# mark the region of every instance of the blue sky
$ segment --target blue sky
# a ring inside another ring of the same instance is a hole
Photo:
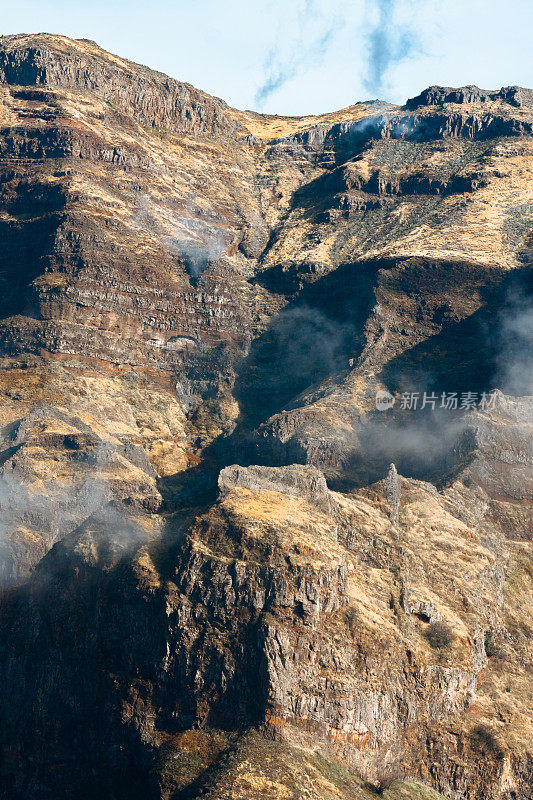
[[[371,97],[400,103],[430,84],[461,85],[473,83],[488,89],[512,84],[533,87],[531,33],[533,26],[533,3],[529,0],[313,0],[97,0],[18,0],[14,3],[0,0],[0,34],[44,31],[92,39],[110,51],[155,68],[223,98],[233,106],[283,114],[301,114],[331,111]]]

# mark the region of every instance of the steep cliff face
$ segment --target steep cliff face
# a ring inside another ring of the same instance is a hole
[[[236,123],[226,113],[227,107],[225,103],[202,92],[187,84],[181,83],[162,74],[107,53],[90,40],[70,40],[64,37],[41,34],[36,36],[15,36],[3,37],[0,65],[0,76],[4,84],[24,87],[53,86],[71,89],[88,90],[93,94],[118,107],[143,125],[168,127],[182,133],[222,135],[234,131]],[[40,92],[31,89],[29,93],[38,101]]]
[[[533,94],[528,90],[431,87],[402,107],[365,102],[319,118],[283,118],[238,111],[192,87],[104,52],[93,43],[44,34],[0,38],[0,564],[2,576],[1,796],[8,798],[300,798],[344,798],[524,800],[530,796],[531,548],[533,479],[530,331]],[[388,406],[376,407],[377,392],[386,393]]]

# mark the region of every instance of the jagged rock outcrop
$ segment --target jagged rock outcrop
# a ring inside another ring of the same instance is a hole
[[[240,487],[259,493],[267,491],[276,491],[302,498],[308,503],[327,513],[331,512],[331,504],[327,484],[323,475],[320,471],[310,465],[305,467],[293,465],[279,468],[252,466],[244,468],[236,465],[221,470],[218,480],[219,489],[224,493]]]
[[[91,781],[92,789],[123,794],[134,761],[146,770],[138,791],[155,792],[148,779],[158,747],[169,747],[172,733],[197,726],[205,733],[258,725],[277,740],[316,746],[326,759],[337,759],[377,784],[387,764],[428,780],[426,746],[445,748],[444,740],[434,740],[437,724],[456,725],[457,713],[478,709],[463,722],[463,736],[490,716],[491,692],[487,690],[487,665],[516,653],[514,686],[526,685],[525,640],[500,638],[506,614],[516,614],[516,583],[507,599],[499,599],[507,590],[499,560],[505,540],[490,531],[493,521],[481,497],[472,499],[460,481],[442,497],[430,485],[402,478],[401,545],[390,520],[385,482],[351,496],[332,493],[330,515],[292,493],[298,470],[300,485],[313,495],[316,478],[306,467],[270,470],[269,481],[247,488],[245,480],[224,481],[220,500],[194,522],[183,540],[165,553],[148,521],[111,511],[94,517],[57,545],[41,563],[34,586],[14,592],[4,619],[23,638],[28,615],[34,616],[35,643],[22,662],[10,648],[3,654],[7,694],[17,698],[17,714],[5,716],[5,746],[13,753],[24,735],[20,723],[31,715],[38,730],[47,731],[49,753],[66,754],[68,724],[51,729],[49,721],[63,677],[61,672],[51,679],[37,704],[22,688],[35,672],[52,666],[56,654],[41,645],[44,630],[55,630],[64,657],[78,664],[79,682],[63,688],[77,706],[87,687],[96,687],[98,712],[88,713],[74,748],[83,747],[83,770],[94,774],[96,758],[105,765]],[[485,757],[483,777],[477,774],[473,797],[498,797],[501,779],[523,786],[526,767],[515,752],[497,744]],[[67,796],[74,764],[57,775],[37,762],[34,782],[40,796]],[[443,792],[461,791],[460,754],[448,746],[435,777]],[[441,652],[432,651],[425,634],[434,620],[445,618],[453,633],[453,643]],[[504,694],[496,701],[518,740],[528,734],[512,696],[503,712]],[[198,780],[198,790],[213,778],[209,769],[202,776],[193,765],[174,777],[173,790]],[[60,620],[70,606],[79,614],[64,640]],[[507,651],[496,654],[485,645],[490,631]],[[457,559],[468,577],[457,584]],[[102,733],[102,715],[117,722]],[[95,679],[102,666],[113,681]],[[16,787],[25,769],[9,774]],[[403,607],[408,578],[409,608]]]
[[[66,798],[279,800],[387,797],[391,800],[526,800],[530,795],[531,548],[533,475],[530,363],[532,155],[533,110],[530,90],[431,87],[401,107],[374,101],[318,117],[288,118],[241,112],[189,86],[108,53],[89,41],[41,34],[0,37],[0,664],[0,797],[48,800]]]
[[[86,90],[112,104],[144,125],[174,129],[184,133],[221,135],[234,133],[236,127],[235,121],[225,114],[227,107],[224,102],[197,90],[189,84],[180,83],[162,74],[115,56],[111,57],[94,42],[87,40],[78,40],[74,43],[65,37],[40,34],[36,36],[13,36],[1,37],[0,78],[6,85],[38,87],[51,87]],[[20,93],[21,98],[37,101],[55,96],[33,89]]]
[[[432,105],[443,105],[447,103],[461,104],[466,103],[477,103],[502,101],[518,107],[525,106],[529,108],[533,107],[533,94],[532,90],[516,86],[505,87],[497,91],[485,91],[476,86],[468,86],[459,88],[432,86],[424,90],[420,95],[407,101],[406,106],[410,108]]]
[[[385,480],[386,499],[389,505],[392,524],[397,526],[399,519],[399,511],[401,499],[401,485],[395,465],[391,464]]]

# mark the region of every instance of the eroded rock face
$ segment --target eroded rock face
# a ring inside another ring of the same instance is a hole
[[[252,466],[244,468],[234,465],[221,471],[218,480],[219,489],[224,493],[240,487],[259,493],[267,491],[276,491],[302,498],[309,504],[327,513],[331,511],[331,504],[326,482],[322,473],[314,467],[304,467],[295,465],[278,468]]]
[[[1,755],[2,797],[49,798],[284,798],[371,798],[384,791],[390,799],[526,800],[530,795],[530,687],[532,478],[530,320],[532,107],[530,90],[431,87],[402,107],[367,102],[318,118],[283,118],[238,111],[192,87],[104,52],[95,43],[45,35],[0,37],[0,367]],[[395,399],[386,411],[375,406],[378,390]],[[443,405],[454,392],[458,408]],[[416,393],[416,408],[401,398]]]
[[[199,91],[187,84],[180,83],[164,75],[116,57],[110,57],[93,42],[86,40],[72,41],[66,38],[40,34],[36,36],[17,36],[3,37],[0,59],[0,79],[7,85],[36,87],[49,86],[87,90],[120,108],[144,125],[172,127],[182,132],[221,134],[233,132],[236,126],[233,120],[225,116],[226,104]],[[43,93],[32,88],[19,95],[36,101],[43,100]]]
[[[161,505],[162,499],[157,487],[155,472],[143,447],[127,442],[103,439],[80,419],[49,407],[37,407],[24,418],[16,421],[6,428],[3,440],[2,479],[0,485],[0,508],[2,516],[2,557],[1,568],[2,582],[24,575],[34,564],[34,558],[42,557],[55,542],[113,499],[154,511]]]
[[[148,787],[149,764],[167,734],[199,725],[205,732],[259,726],[273,738],[318,748],[326,759],[336,759],[377,784],[385,766],[409,763],[412,776],[433,776],[442,792],[462,792],[461,755],[435,732],[459,725],[464,743],[472,733],[471,749],[492,747],[481,774],[472,754],[469,797],[499,797],[502,780],[526,786],[525,763],[511,751],[503,758],[504,724],[495,744],[476,738],[482,720],[490,720],[494,701],[517,739],[526,736],[525,720],[512,697],[494,696],[490,684],[491,662],[513,658],[514,692],[526,687],[525,639],[504,633],[522,590],[507,583],[500,559],[513,559],[513,581],[517,581],[516,555],[505,550],[505,537],[495,532],[486,494],[472,497],[460,480],[442,496],[430,485],[401,478],[402,498],[397,525],[390,521],[386,481],[352,495],[329,493],[331,511],[325,514],[313,503],[316,478],[306,466],[276,469],[255,472],[256,487],[248,489],[249,475],[237,480],[238,468],[228,468],[219,501],[194,521],[184,539],[163,555],[156,532],[134,516],[130,521],[116,512],[94,518],[53,548],[40,565],[34,587],[13,594],[4,622],[23,638],[28,614],[34,615],[35,643],[23,662],[6,652],[7,693],[19,699],[17,714],[5,716],[10,753],[21,739],[20,722],[29,713],[40,730],[50,729],[49,751],[58,754],[66,749],[65,727],[49,728],[49,720],[63,673],[49,680],[38,705],[18,686],[53,663],[54,653],[41,652],[41,630],[57,629],[57,645],[79,664],[79,680],[67,689],[76,705],[88,686],[96,686],[98,713],[90,712],[78,737],[84,752],[83,769],[93,772],[93,759],[103,758],[110,791],[123,792],[133,758],[146,764],[144,791],[157,791]],[[39,792],[59,797],[71,778],[52,776],[46,764],[35,773]],[[453,639],[442,651],[433,651],[427,636],[431,624],[445,619]],[[64,641],[60,619],[72,607],[79,615]],[[507,651],[496,656],[486,644],[490,632]],[[438,771],[427,771],[435,752],[427,748],[442,748]],[[312,502],[293,495],[296,473],[304,495],[306,487]],[[115,728],[101,732],[102,713],[116,720]],[[112,682],[95,680],[103,663],[113,676]],[[125,753],[115,755],[115,742],[130,741]],[[175,777],[174,790],[195,775]],[[88,744],[98,740],[97,756],[89,753]]]

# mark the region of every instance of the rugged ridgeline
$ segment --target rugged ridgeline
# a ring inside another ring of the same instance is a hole
[[[104,52],[93,43],[46,35],[0,37],[0,336],[1,796],[29,800],[72,798],[165,799],[369,800],[380,793],[391,800],[526,800],[531,793],[530,708],[532,432],[531,376],[523,332],[530,330],[533,93],[513,86],[497,91],[432,87],[400,107],[372,101],[316,118],[269,117],[237,110],[185,84]],[[490,407],[449,414],[375,409],[376,390],[492,393]]]

